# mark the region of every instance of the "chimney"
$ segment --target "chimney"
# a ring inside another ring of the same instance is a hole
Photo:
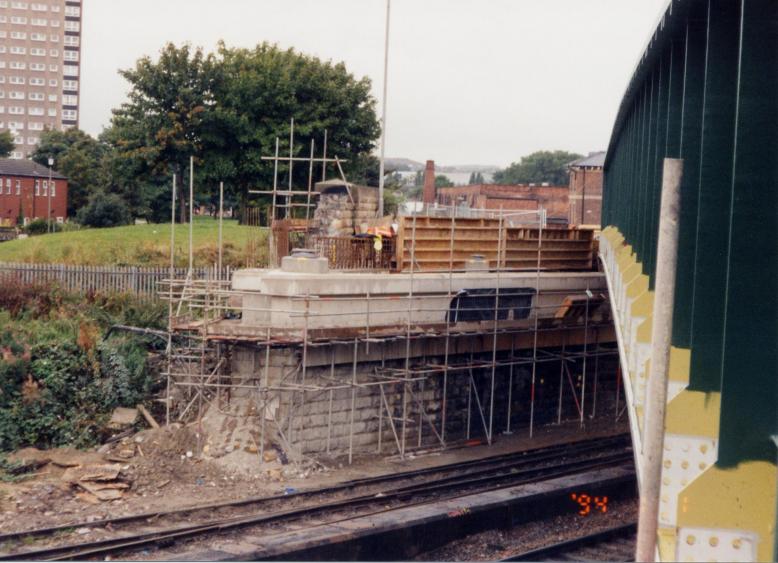
[[[435,165],[433,160],[427,160],[424,178],[423,197],[423,203],[428,204],[433,204],[435,201],[436,192],[435,187]]]

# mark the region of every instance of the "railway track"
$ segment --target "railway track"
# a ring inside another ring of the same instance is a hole
[[[635,540],[637,528],[637,523],[631,523],[590,534],[544,547],[516,554],[503,559],[501,561],[610,561],[625,562],[634,560]]]
[[[629,435],[619,435],[565,445],[500,455],[447,465],[355,480],[330,487],[277,496],[253,498],[163,512],[157,512],[84,523],[73,523],[54,527],[0,535],[0,542],[8,551],[0,555],[0,560],[28,559],[59,560],[112,556],[141,548],[151,549],[170,546],[180,541],[205,535],[228,533],[247,528],[268,528],[275,532],[291,526],[315,522],[343,520],[365,514],[391,510],[401,507],[518,485],[631,462],[632,458]],[[72,542],[74,528],[90,528],[104,537],[86,542]]]

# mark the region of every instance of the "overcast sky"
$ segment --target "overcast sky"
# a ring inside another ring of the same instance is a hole
[[[562,149],[583,153],[606,148],[618,104],[629,78],[667,0],[392,0],[387,131],[387,156],[435,160],[441,164],[493,164],[504,166],[537,149]],[[130,67],[143,55],[155,56],[166,41],[186,42],[212,50],[220,38],[230,46],[249,47],[265,40],[334,61],[344,61],[353,74],[372,78],[374,95],[380,100],[382,84],[385,0],[84,0],[81,128],[97,135],[110,120],[110,110],[124,101],[128,87],[116,70]]]

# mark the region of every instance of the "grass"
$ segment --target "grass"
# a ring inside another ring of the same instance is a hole
[[[144,224],[102,229],[88,229],[36,236],[25,239],[0,243],[0,262],[47,263],[89,265],[163,266],[169,265],[170,224]],[[260,265],[266,263],[266,230],[255,227],[242,226],[233,220],[225,220],[223,226],[224,252],[224,264],[233,266]],[[193,226],[194,261],[196,266],[210,266],[218,260],[218,221],[210,217],[196,217]],[[184,266],[188,263],[189,243],[189,224],[177,224],[175,228],[175,253],[177,265]]]

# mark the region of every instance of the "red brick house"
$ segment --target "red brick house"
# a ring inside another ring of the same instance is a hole
[[[606,152],[591,153],[588,157],[574,161],[569,165],[570,179],[569,187],[570,209],[569,224],[574,225],[592,225],[599,226],[601,222],[602,192],[603,186],[603,169]]]
[[[49,169],[30,160],[0,159],[0,225],[9,226],[16,225],[19,217],[23,216],[25,224],[35,218],[46,219],[50,210],[51,221],[64,222],[67,217],[67,201],[68,191],[67,178],[58,172]]]
[[[556,222],[566,222],[569,215],[568,194],[569,190],[567,186],[535,185],[518,184],[514,185],[488,184],[477,184],[473,185],[437,188],[437,202],[443,205],[466,205],[471,208],[488,209],[519,210],[536,210],[542,207],[547,210],[549,220]]]

